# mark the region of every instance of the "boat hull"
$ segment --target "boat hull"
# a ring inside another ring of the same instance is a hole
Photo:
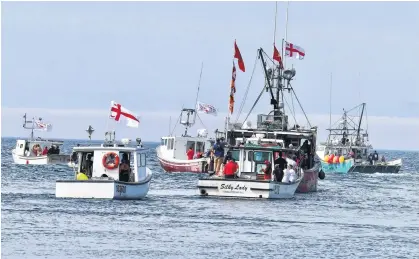
[[[58,164],[65,164],[69,162],[70,160],[70,155],[57,154],[40,156],[22,156],[15,154],[15,152],[13,149],[12,154],[13,160],[15,164],[26,164],[37,165]]]
[[[136,200],[145,198],[148,193],[150,187],[152,176],[148,168],[149,173],[146,178],[146,179],[140,182],[124,182],[112,180],[56,180],[56,198],[60,198],[99,199],[131,200]]]
[[[298,193],[304,193],[317,192],[318,179],[319,171],[313,168],[314,169],[305,170],[304,173],[304,175],[301,181],[298,186],[297,190],[295,191]]]
[[[398,173],[402,167],[402,163],[401,159],[400,159],[386,163],[379,163],[375,165],[366,164],[354,163],[353,159],[350,159],[341,164],[329,164],[321,161],[322,166],[322,170],[326,173],[350,173],[354,172],[361,173]]]
[[[350,159],[346,160],[342,163],[338,163],[330,164],[323,161],[319,161],[321,162],[321,169],[322,169],[324,173],[348,173],[353,166],[354,165],[354,161],[353,159]]]
[[[183,160],[179,160],[171,159],[171,160],[158,157],[158,159],[162,168],[167,172],[173,173],[174,172],[186,172],[197,173],[201,173],[204,171],[204,167],[206,163],[206,159]]]
[[[198,187],[199,195],[204,196],[234,197],[251,198],[281,199],[293,198],[300,181],[292,183],[282,183],[270,181],[246,180],[217,178],[209,178],[207,179],[200,179],[198,182]]]

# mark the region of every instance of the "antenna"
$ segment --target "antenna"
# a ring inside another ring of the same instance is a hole
[[[198,102],[199,93],[200,89],[200,85],[202,77],[203,67],[203,63],[202,61],[201,66],[200,75],[198,84],[197,89],[196,99],[194,108],[195,110]],[[195,111],[194,120],[195,121],[197,113]]]
[[[329,128],[331,128],[332,122],[332,95],[332,72],[330,75],[330,94],[329,99],[330,97],[329,104],[330,107],[329,112]]]

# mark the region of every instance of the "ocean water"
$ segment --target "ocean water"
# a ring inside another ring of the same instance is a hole
[[[12,164],[11,152],[15,139],[2,138],[1,157],[1,257],[6,259],[43,258],[239,258],[419,258],[419,152],[385,151],[387,159],[402,157],[404,161],[403,171],[398,174],[327,174],[325,180],[319,181],[318,192],[310,194],[296,194],[295,198],[287,200],[226,199],[199,197],[196,190],[198,176],[193,174],[168,174],[163,172],[155,155],[156,143],[144,143],[150,147],[148,164],[154,175],[148,197],[140,201],[124,201],[55,199],[55,180],[73,177],[71,169],[66,166],[29,166]],[[66,141],[63,151],[69,152],[77,142]]]

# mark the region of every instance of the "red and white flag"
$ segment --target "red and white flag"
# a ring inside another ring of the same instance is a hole
[[[234,110],[234,95],[236,91],[235,83],[236,77],[236,68],[234,62],[233,60],[232,77],[230,85],[230,93],[229,104],[229,108],[230,114],[232,114]]]
[[[284,68],[283,65],[281,56],[275,45],[274,46],[273,59],[279,62],[280,68],[282,69]]]
[[[114,102],[115,101],[111,101],[111,103],[110,118],[115,120],[119,122],[122,116],[126,119],[128,128],[129,127],[134,127],[138,128],[139,126],[139,117],[132,112],[127,109],[123,107],[119,104]]]
[[[284,42],[286,43],[286,47],[285,52],[286,56],[297,58],[301,60],[304,59],[305,55],[305,53],[304,49],[296,45],[289,42]]]

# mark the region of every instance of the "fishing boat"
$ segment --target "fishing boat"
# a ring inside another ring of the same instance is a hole
[[[265,61],[270,58],[261,47],[257,53],[259,60],[261,60],[265,79],[265,83],[259,95],[253,105],[254,108],[265,91],[270,94],[270,103],[274,108],[269,114],[257,114],[257,120],[256,127],[253,127],[251,122],[248,118],[252,110],[247,115],[243,122],[239,122],[240,111],[236,120],[233,124],[229,115],[226,119],[225,127],[224,131],[216,130],[216,138],[226,140],[225,152],[239,150],[241,154],[238,158],[239,175],[257,174],[258,170],[255,164],[247,164],[246,159],[253,159],[244,155],[246,148],[240,148],[241,145],[245,145],[250,141],[270,148],[268,152],[271,157],[275,160],[281,155],[297,163],[299,175],[302,178],[296,184],[296,191],[302,193],[317,192],[318,178],[324,179],[324,173],[319,173],[319,167],[314,162],[316,143],[317,130],[316,126],[311,125],[291,84],[292,81],[296,74],[296,69],[285,69],[282,63],[270,65]],[[286,97],[286,96],[296,99],[307,121],[307,125],[298,124],[295,114],[294,107],[289,106]],[[265,191],[256,192],[250,195],[258,195],[258,197],[278,197],[273,194],[273,186],[280,185],[271,180],[262,185],[266,187]],[[198,188],[202,189],[208,181],[213,181],[219,183],[218,192],[220,192],[221,184],[225,184],[233,180],[229,179],[220,180],[216,174],[212,176],[204,178],[199,180]],[[295,123],[294,125],[290,125],[285,109],[284,101],[287,104]],[[283,195],[289,197],[293,192],[293,187],[287,187],[287,193]],[[232,89],[234,85],[235,75],[235,68],[233,62],[233,74]],[[210,194],[207,189],[202,195]],[[279,152],[272,152],[275,148]]]
[[[348,173],[352,172],[365,173],[398,173],[402,165],[402,159],[398,159],[386,162],[383,155],[380,160],[378,154],[373,148],[369,141],[368,129],[363,130],[363,119],[367,120],[366,115],[366,102],[348,110],[343,109],[343,114],[341,118],[327,129],[329,132],[327,141],[318,145],[316,153],[321,163],[321,170],[326,173]]]
[[[266,168],[267,161],[273,165],[275,161],[275,153],[281,152],[284,153],[293,153],[297,150],[285,148],[280,145],[267,146],[260,143],[261,139],[254,141],[248,139],[245,145],[235,146],[230,149],[233,158],[238,161],[238,165],[239,169],[234,178],[226,178],[217,176],[205,177],[198,180],[198,188],[200,196],[214,196],[231,197],[254,198],[279,199],[284,199],[293,197],[299,185],[304,177],[304,171],[292,160],[287,157],[287,163],[293,165],[297,175],[297,179],[290,181],[282,181],[264,180],[264,174],[263,169]],[[274,179],[273,171],[271,171],[270,179]]]
[[[196,136],[190,136],[188,133],[188,129],[194,125],[197,114],[196,109],[183,108],[179,117],[180,124],[185,126],[184,134],[180,136],[165,136],[161,138],[161,144],[156,149],[157,157],[162,168],[167,172],[184,172],[199,173],[203,172],[207,161],[207,159],[199,156],[199,154],[204,154],[204,152],[212,147],[216,140],[208,138],[208,133],[206,129],[199,129]],[[188,159],[187,154],[189,148],[191,148],[197,156],[191,159]]]
[[[70,155],[60,154],[60,148],[65,142],[58,140],[54,140],[44,139],[40,137],[35,138],[34,131],[52,131],[52,124],[44,123],[41,118],[37,118],[33,117],[32,120],[27,120],[27,116],[25,112],[24,119],[23,128],[31,130],[31,136],[27,139],[18,139],[16,142],[15,148],[11,151],[14,163],[17,164],[43,165],[54,164],[67,164],[70,160]]]
[[[115,131],[106,131],[104,143],[99,146],[88,145],[73,147],[73,153],[77,158],[75,162],[74,173],[74,179],[56,181],[56,198],[90,198],[123,199],[130,200],[141,199],[145,197],[149,190],[152,177],[152,171],[146,166],[146,150],[138,150],[134,147],[129,147],[124,143],[115,141]],[[138,128],[139,124],[139,117],[118,103],[111,101],[111,106],[109,118],[119,123],[122,117],[125,119],[128,127],[133,127]],[[90,125],[88,131],[90,140],[93,131]]]
[[[147,167],[146,160],[146,152],[132,147],[128,147],[124,144],[115,142],[115,131],[105,133],[105,142],[99,146],[82,146],[74,147],[72,151],[76,153],[79,162],[74,169],[74,178],[67,180],[56,180],[56,198],[96,198],[126,200],[142,199],[146,196],[149,190],[152,177],[152,171]]]
[[[208,136],[208,132],[206,128],[198,129],[196,137],[188,134],[188,130],[194,125],[197,117],[200,119],[202,126],[204,126],[197,112],[217,116],[217,109],[212,105],[199,102],[198,99],[203,68],[203,64],[202,62],[200,75],[197,89],[197,93],[195,103],[195,108],[183,108],[178,119],[179,124],[185,126],[184,133],[180,136],[173,136],[173,133],[176,128],[177,123],[169,135],[161,138],[161,144],[156,149],[157,157],[161,166],[165,172],[181,172],[200,173],[206,170],[207,158],[204,158],[206,152],[211,149],[211,148],[216,141]],[[188,158],[188,152],[193,156]]]

